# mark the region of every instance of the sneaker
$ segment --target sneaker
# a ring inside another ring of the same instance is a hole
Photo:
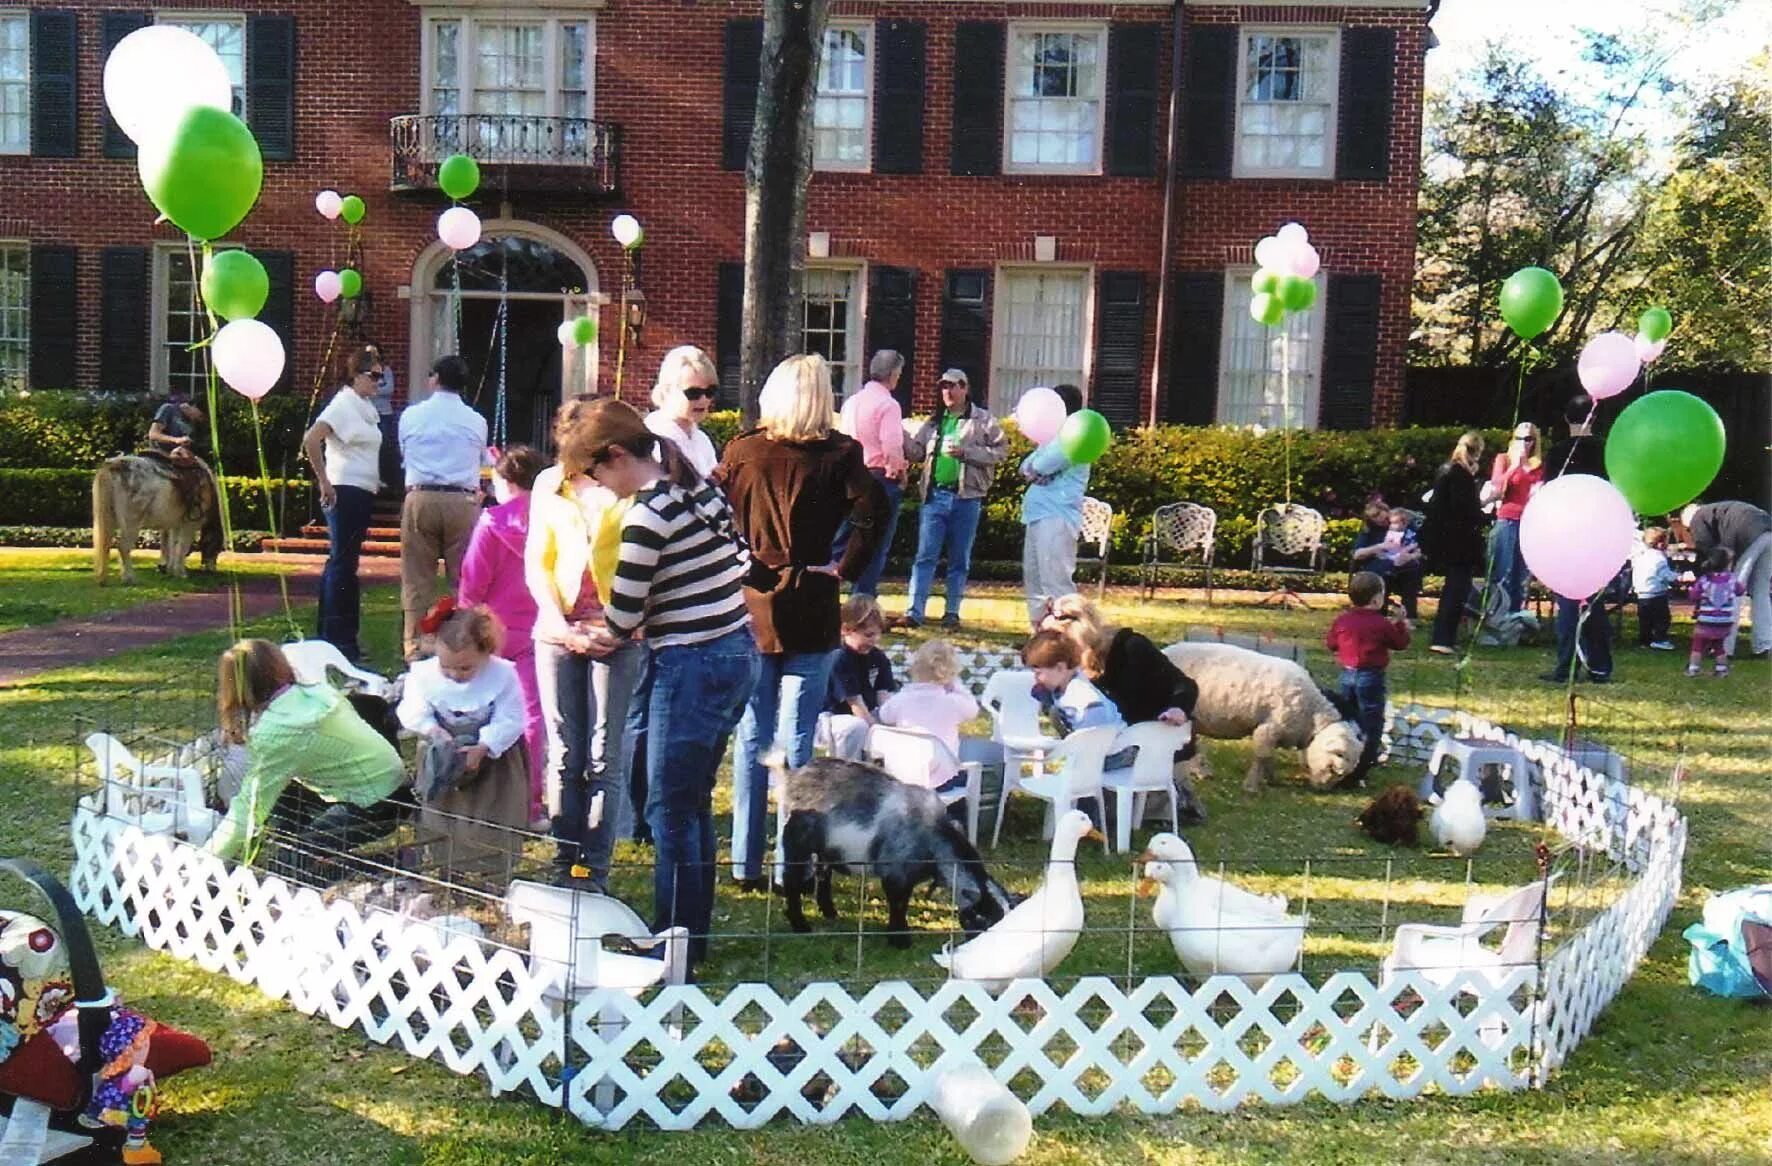
[[[1720,663],[1715,666],[1714,675],[1720,678],[1728,675],[1730,670],[1729,666],[1725,664]]]
[[[1435,654],[1451,656],[1456,654],[1456,649],[1449,646],[1437,644],[1432,644],[1429,648],[1430,652]]]
[[[1696,677],[1700,675],[1700,667],[1696,664],[1689,664],[1684,673],[1689,677]]]
[[[1653,650],[1668,651],[1676,650],[1676,645],[1669,641],[1665,640],[1651,642],[1648,646]]]
[[[954,613],[948,613],[943,616],[940,622],[941,628],[945,631],[958,631],[961,627],[961,621],[958,615]]]

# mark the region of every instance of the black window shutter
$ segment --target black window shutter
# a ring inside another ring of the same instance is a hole
[[[30,294],[29,383],[33,389],[63,389],[76,387],[76,249],[63,245],[33,245],[30,252]]]
[[[724,108],[721,165],[726,170],[745,170],[755,120],[763,39],[763,21],[755,19],[729,20],[725,26],[723,98]]]
[[[1336,174],[1337,179],[1385,180],[1389,173],[1389,155],[1396,49],[1395,30],[1385,28],[1351,27],[1342,32],[1339,89],[1339,117]]]
[[[1352,430],[1368,428],[1371,423],[1376,366],[1382,280],[1378,274],[1331,274],[1327,281],[1327,303],[1325,309],[1325,346],[1323,354],[1320,423],[1324,429]]]
[[[742,360],[742,317],[744,290],[744,264],[740,262],[719,263],[717,278],[716,361],[720,382],[719,407],[734,408],[739,407]]]
[[[254,15],[248,20],[246,70],[246,111],[248,123],[266,160],[291,162],[295,157],[295,113],[296,32],[293,15]]]
[[[926,24],[921,21],[882,18],[876,22],[875,41],[876,49],[873,171],[885,174],[918,174],[922,173],[926,63]]]
[[[150,14],[143,11],[106,11],[101,14],[101,56],[107,59],[112,49],[129,34],[152,23]],[[107,110],[102,111],[104,122],[103,155],[109,158],[134,158],[137,152],[134,143],[126,136]],[[105,387],[113,387],[107,380]]]
[[[1105,170],[1108,174],[1124,176],[1153,176],[1156,172],[1156,129],[1158,117],[1158,58],[1160,39],[1155,25],[1112,25],[1109,35],[1109,68],[1107,78],[1107,150]]]
[[[1179,174],[1188,178],[1227,178],[1231,175],[1235,132],[1236,88],[1241,56],[1238,26],[1192,24],[1188,31],[1184,70],[1184,117]]]
[[[36,156],[69,158],[77,155],[76,86],[77,51],[76,18],[72,11],[46,10],[32,12],[30,21],[32,89],[31,96],[31,153]]]
[[[1145,276],[1142,272],[1108,271],[1101,274],[1093,386],[1095,407],[1115,426],[1136,425],[1139,419],[1138,407],[1145,320]]]
[[[142,247],[110,247],[101,254],[101,306],[100,389],[137,392],[149,389],[148,341],[151,306],[149,292],[149,249]]]
[[[296,363],[296,340],[294,322],[295,288],[295,254],[289,251],[255,251],[254,254],[265,268],[268,278],[269,290],[265,305],[259,314],[259,319],[274,330],[283,341],[286,355],[285,372],[277,387],[282,388],[290,383],[291,370]]]
[[[1225,277],[1222,271],[1180,273],[1176,278],[1167,390],[1168,418],[1184,424],[1205,426],[1215,423],[1218,386]]]
[[[997,175],[1001,169],[1006,25],[1000,21],[961,21],[955,27],[952,72],[953,106],[951,129],[950,172],[956,175],[983,176]]]
[[[950,270],[946,272],[941,320],[940,363],[942,369],[957,367],[967,372],[972,399],[975,403],[988,406],[991,272],[981,270]]]
[[[912,405],[914,382],[916,327],[915,287],[917,273],[915,269],[885,266],[872,266],[869,271],[868,312],[866,327],[866,350],[869,355],[882,349],[896,349],[904,358],[905,368],[894,395],[908,413]]]

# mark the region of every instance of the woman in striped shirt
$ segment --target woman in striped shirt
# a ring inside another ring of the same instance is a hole
[[[691,932],[690,959],[705,958],[713,908],[715,848],[712,796],[718,766],[756,682],[759,664],[742,589],[753,562],[721,494],[694,471],[673,444],[648,431],[639,413],[618,399],[600,399],[579,413],[560,436],[560,458],[568,474],[583,472],[631,504],[622,522],[619,564],[603,610],[611,641],[643,629],[651,651],[652,677],[648,708],[648,818],[656,846],[654,928],[681,926]]]

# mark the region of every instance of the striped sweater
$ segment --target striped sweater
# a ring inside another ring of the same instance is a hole
[[[692,492],[663,478],[637,493],[622,523],[619,564],[604,613],[609,628],[623,635],[643,626],[649,643],[655,648],[703,643],[747,626],[748,618],[742,587],[750,566],[750,550],[736,531],[730,509],[717,489],[704,481]]]

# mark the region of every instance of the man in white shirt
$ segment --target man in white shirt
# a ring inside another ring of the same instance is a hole
[[[334,644],[349,661],[357,662],[361,655],[358,639],[360,616],[359,558],[369,528],[374,498],[380,487],[379,460],[382,436],[373,399],[378,386],[376,357],[364,351],[353,360],[351,382],[337,392],[303,437],[303,449],[313,470],[328,529],[329,555],[320,580],[317,638]]]
[[[405,470],[406,493],[401,513],[402,603],[404,619],[404,654],[409,661],[416,653],[420,621],[435,600],[437,560],[442,559],[450,588],[454,588],[465,549],[480,510],[480,469],[488,463],[486,420],[460,399],[469,373],[465,360],[454,354],[438,359],[429,377],[430,397],[400,414],[398,433]]]

